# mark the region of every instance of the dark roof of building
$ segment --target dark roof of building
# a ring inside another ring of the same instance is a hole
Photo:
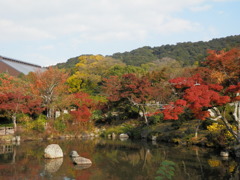
[[[46,69],[38,65],[22,61],[6,57],[0,56],[0,61],[4,63],[13,68],[19,72],[24,74],[28,74],[29,72],[33,72],[37,70],[42,70]]]

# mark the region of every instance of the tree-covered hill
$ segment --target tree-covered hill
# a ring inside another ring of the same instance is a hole
[[[79,62],[78,57],[75,57],[68,59],[66,63],[58,63],[56,66],[61,69],[62,68],[66,68],[67,69],[72,68]]]
[[[188,42],[178,43],[175,45],[164,45],[157,47],[151,47],[147,46],[136,49],[129,52],[120,53],[119,52],[109,56],[113,58],[121,60],[123,62],[128,65],[133,65],[137,66],[160,59],[166,57],[172,58],[177,60],[181,62],[185,66],[194,64],[195,63],[201,61],[206,57],[208,49],[219,50],[225,49],[228,50],[235,47],[240,47],[240,35],[236,35],[234,36],[230,36],[223,38],[213,39],[209,41],[205,42],[201,41],[197,42]],[[55,66],[62,68],[71,68],[75,66],[78,62],[78,57],[68,59],[66,63],[60,63]]]
[[[190,65],[194,64],[195,61],[201,61],[207,54],[207,49],[220,50],[224,49],[228,50],[234,47],[240,47],[240,35],[235,35],[237,36],[231,36],[223,38],[215,39],[211,40],[207,42],[200,41],[198,42],[190,42],[178,43],[175,45],[163,45],[159,47],[154,47],[152,48],[147,46],[130,51],[131,52],[117,53],[116,53],[111,56],[116,59],[120,59],[125,63],[129,65],[136,65],[136,66],[159,59],[166,57],[169,57],[177,60],[182,62],[185,65]]]

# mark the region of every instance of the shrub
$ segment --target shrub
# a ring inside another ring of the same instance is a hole
[[[62,132],[66,129],[66,123],[64,121],[60,120],[55,120],[54,123],[54,127],[57,131]]]
[[[32,119],[29,115],[21,113],[22,114],[18,114],[17,117],[18,122],[23,123],[29,122],[33,120]]]
[[[39,116],[36,120],[32,122],[33,126],[33,130],[35,130],[39,132],[44,132],[46,123],[47,121],[47,119],[45,115],[39,115]]]
[[[94,112],[93,110],[92,117],[91,118],[96,121],[103,119],[103,114],[101,110],[95,110]]]
[[[212,125],[212,124],[216,122],[217,121],[209,120],[211,119],[207,119],[201,122],[203,123],[201,124],[200,128],[203,129],[207,130],[207,127]]]
[[[164,114],[161,113],[151,116],[148,118],[150,126],[151,125],[155,125],[159,123],[163,120],[163,115]]]
[[[208,131],[209,129],[210,134],[208,136],[208,140],[212,142],[215,146],[220,147],[225,147],[231,144],[234,140],[233,135],[228,131],[224,125],[218,123],[214,123],[211,125],[207,126]]]
[[[35,120],[34,120],[28,116],[26,115],[24,115],[20,117],[19,120],[19,121],[23,123],[26,131],[29,131],[34,130],[40,132],[44,132],[45,128],[46,120],[46,116],[42,115],[41,115]]]

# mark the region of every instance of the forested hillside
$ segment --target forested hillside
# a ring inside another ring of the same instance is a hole
[[[133,50],[129,52],[120,53],[116,53],[111,56],[116,59],[120,59],[125,63],[131,65],[136,65],[138,66],[147,62],[150,62],[165,57],[169,57],[177,60],[183,62],[184,65],[190,65],[194,64],[195,61],[201,61],[207,54],[207,49],[220,50],[224,49],[228,50],[234,47],[240,47],[240,35],[236,35],[238,36],[231,36],[224,38],[214,39],[207,42],[205,42],[201,41],[192,43],[192,42],[177,43],[176,45],[165,45],[158,47],[144,47]]]
[[[165,57],[169,57],[177,60],[181,62],[185,66],[193,64],[203,60],[205,56],[206,57],[208,49],[219,50],[225,49],[228,50],[234,47],[240,47],[240,35],[233,36],[229,36],[224,38],[214,39],[207,42],[200,41],[198,42],[188,42],[178,43],[175,45],[164,45],[157,47],[151,47],[147,46],[136,49],[129,52],[120,53],[120,52],[114,54],[109,57],[116,59],[120,60],[128,65],[133,65],[137,66],[160,59]],[[68,59],[66,63],[60,63],[55,66],[62,68],[71,68],[75,66],[78,62],[78,57]]]

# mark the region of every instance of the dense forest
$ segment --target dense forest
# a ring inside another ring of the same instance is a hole
[[[190,65],[197,64],[202,61],[207,55],[207,49],[220,50],[224,49],[228,50],[234,47],[240,47],[240,35],[236,35],[234,36],[230,36],[223,38],[213,39],[209,41],[205,42],[201,41],[197,42],[188,42],[178,43],[175,45],[164,45],[157,47],[151,47],[147,46],[136,49],[129,52],[120,53],[120,52],[114,54],[109,56],[110,57],[121,60],[124,63],[128,65],[140,66],[141,64],[145,64],[157,60],[168,57],[176,60],[180,62],[185,66]],[[66,63],[61,63],[57,64],[57,68],[71,68],[75,66],[78,62],[78,57],[68,59]]]
[[[116,54],[112,56],[92,55],[83,55],[71,59],[60,68],[50,67],[43,71],[32,72],[18,77],[12,77],[8,73],[0,74],[0,110],[1,124],[11,124],[17,134],[23,134],[33,137],[37,134],[46,137],[64,134],[78,135],[84,132],[90,132],[100,127],[106,129],[100,133],[106,137],[110,134],[128,133],[131,138],[141,138],[142,132],[148,132],[148,137],[155,135],[167,141],[179,142],[180,140],[191,141],[199,140],[216,147],[224,148],[235,143],[240,144],[240,50],[239,35],[210,41],[206,44],[202,42],[194,43],[181,43],[174,46],[167,45],[156,48],[145,47],[124,54],[135,54],[135,61],[120,58],[116,58]],[[180,52],[180,49],[187,53],[179,59],[174,53]],[[167,128],[161,128],[170,122]],[[204,133],[199,137],[200,130]],[[186,62],[186,57],[192,58]],[[170,129],[174,132],[169,135]],[[188,124],[187,129],[184,123]],[[210,48],[215,50],[206,50]],[[182,127],[186,128],[180,131]]]

